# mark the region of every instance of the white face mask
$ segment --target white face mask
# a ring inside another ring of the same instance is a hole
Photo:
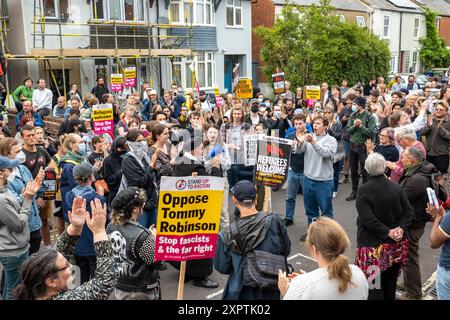
[[[127,142],[131,152],[140,160],[144,157],[145,152],[145,148],[147,145],[146,141],[142,141],[140,142]]]
[[[26,156],[24,152],[22,151],[21,151],[16,155],[15,159],[19,161],[20,164],[21,162],[21,164],[25,162],[26,160]]]
[[[164,125],[168,122],[164,120],[163,121],[159,121],[160,124]]]
[[[276,118],[280,118],[282,112],[280,111],[274,111],[274,114]]]

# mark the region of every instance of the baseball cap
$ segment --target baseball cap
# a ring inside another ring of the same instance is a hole
[[[256,197],[256,189],[254,185],[251,181],[247,180],[243,180],[238,182],[235,186],[230,189],[231,194],[240,202],[253,202]]]
[[[11,169],[16,167],[20,164],[18,160],[12,160],[2,156],[0,156],[0,169],[4,169],[9,168]]]
[[[367,103],[366,99],[363,97],[357,97],[354,101],[355,104],[361,107],[366,107],[366,103]]]
[[[73,176],[76,177],[87,178],[91,177],[94,173],[94,169],[92,165],[90,163],[84,162],[80,164],[75,166],[73,169]]]

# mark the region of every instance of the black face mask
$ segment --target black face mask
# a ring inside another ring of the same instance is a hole
[[[257,105],[253,105],[251,108],[251,112],[253,113],[257,113],[259,111],[259,107]]]

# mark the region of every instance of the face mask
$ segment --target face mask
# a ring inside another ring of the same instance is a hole
[[[280,118],[281,114],[281,111],[274,111],[274,114],[276,118]]]
[[[265,112],[266,108],[267,107],[260,107],[259,110],[261,113]]]
[[[79,147],[79,151],[78,152],[80,156],[85,156],[86,154],[86,147],[85,143],[81,143],[77,146]]]
[[[165,121],[159,121],[160,124],[164,125],[168,122]]]
[[[25,162],[26,160],[26,156],[24,152],[22,151],[21,151],[16,155],[15,159],[19,161],[20,164],[21,162],[21,164]]]
[[[352,105],[352,111],[355,112],[357,111],[357,106],[356,105]]]
[[[251,111],[253,113],[257,113],[258,111],[258,106],[252,106]]]
[[[144,156],[145,152],[144,142],[146,146],[146,142],[144,141],[140,142],[127,142],[128,146],[129,146],[130,150],[137,158],[141,160]]]
[[[260,103],[264,100],[261,98],[257,100],[259,101],[258,102]]]

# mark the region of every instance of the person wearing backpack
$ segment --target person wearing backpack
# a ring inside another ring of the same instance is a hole
[[[346,201],[351,201],[355,200],[359,184],[359,172],[361,171],[363,183],[368,182],[368,175],[364,168],[367,156],[367,152],[365,144],[368,138],[374,141],[374,137],[376,134],[376,120],[370,112],[366,110],[366,99],[362,97],[359,97],[354,100],[352,107],[353,112],[350,117],[347,126],[347,130],[350,135],[350,150],[349,157],[351,173],[352,188],[352,192],[346,199]]]
[[[277,215],[258,212],[256,208],[257,195],[255,187],[251,181],[241,180],[230,191],[233,203],[240,212],[240,216],[228,229],[220,231],[214,261],[214,267],[218,272],[230,275],[224,289],[222,299],[227,300],[279,300],[280,296],[278,285],[278,270],[287,271],[287,258],[291,250],[291,243],[282,219]]]

